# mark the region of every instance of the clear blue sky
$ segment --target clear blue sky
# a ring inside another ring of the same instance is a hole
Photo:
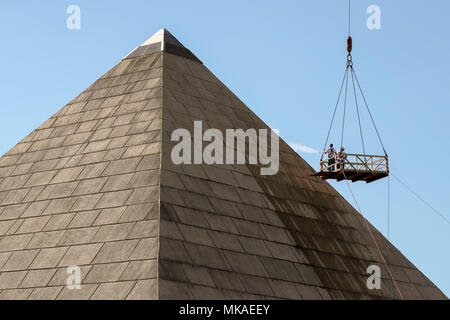
[[[345,65],[345,41],[347,34],[347,9],[345,0],[301,1],[296,0],[270,1],[180,1],[119,1],[51,0],[45,1],[1,1],[0,6],[1,42],[0,113],[0,153],[6,152],[28,133],[53,114],[160,28],[165,27],[190,49],[257,114],[273,128],[279,128],[281,137],[287,141],[320,150],[323,145]],[[389,154],[393,172],[445,215],[449,217],[450,198],[448,189],[450,174],[449,118],[450,114],[450,44],[448,40],[450,3],[446,0],[424,1],[353,0],[352,34],[354,41],[353,55],[356,69]],[[391,184],[391,240],[405,255],[449,296],[450,226],[392,179]],[[365,215],[384,234],[387,230],[387,179],[370,185],[352,184]],[[366,26],[366,7],[374,4],[381,8],[381,30],[368,30]],[[81,30],[66,29],[67,7],[73,3],[81,8]],[[346,151],[360,151],[354,121],[348,120],[350,126],[345,141]],[[381,152],[364,114],[363,120],[370,152]],[[319,158],[318,154],[300,154],[317,169]],[[353,204],[346,184],[332,184]],[[339,138],[336,132],[332,140],[337,144]]]

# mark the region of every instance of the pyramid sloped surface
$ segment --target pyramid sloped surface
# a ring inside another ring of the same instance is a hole
[[[173,145],[169,137],[176,128],[192,129],[194,120],[202,120],[204,126],[223,130],[233,128],[268,128],[265,124],[235,96],[201,63],[182,54],[161,52],[125,59],[18,144],[0,159],[0,299],[245,299],[258,298],[321,299],[365,299],[398,298],[369,235],[356,211],[327,183],[310,176],[313,169],[282,141],[280,145],[280,172],[273,176],[260,176],[258,167],[253,165],[174,165],[169,157]],[[386,257],[406,299],[446,299],[445,295],[379,233],[374,230],[377,239]],[[381,290],[368,290],[366,268],[373,263],[381,266],[383,279]],[[66,286],[68,266],[79,266],[81,270],[81,289],[71,289]]]
[[[169,54],[164,56],[163,135],[161,183],[161,216],[159,292],[161,298],[226,298],[352,299],[398,298],[377,251],[358,213],[329,184],[311,176],[315,171],[282,140],[280,146],[280,172],[273,176],[261,176],[259,167],[248,165],[174,165],[169,161],[172,145],[170,135],[174,128],[187,128],[193,133],[193,120],[203,120],[204,126],[223,130],[230,128],[261,129],[269,128],[204,66],[191,60]],[[431,282],[376,230],[371,226],[402,292],[406,299],[441,299],[446,297]],[[383,280],[382,290],[369,290],[366,285],[367,267],[373,264],[380,266]]]
[[[0,299],[133,299],[138,298],[153,299],[157,297],[157,256],[158,238],[161,111],[162,87],[162,54],[154,55],[123,61],[29,135],[0,159]],[[66,288],[68,266],[79,266],[82,283],[81,290]]]

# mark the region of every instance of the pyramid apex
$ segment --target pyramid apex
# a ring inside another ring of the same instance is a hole
[[[142,46],[149,45],[157,43],[161,43],[163,44],[167,42],[171,43],[174,45],[184,48],[184,47],[167,29],[163,28],[161,28],[141,45]]]
[[[201,63],[201,61],[190,51],[186,48],[165,28],[161,28],[149,38],[125,57],[124,59],[129,59],[146,55],[158,52],[167,52],[189,58],[196,61]]]

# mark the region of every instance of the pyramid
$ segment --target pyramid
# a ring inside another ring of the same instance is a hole
[[[0,299],[358,299],[399,299],[398,295],[362,219],[351,205],[326,182],[310,175],[315,171],[281,139],[280,144],[280,168],[276,175],[261,175],[259,164],[173,164],[170,153],[175,144],[170,136],[177,127],[192,130],[194,121],[202,120],[204,128],[269,129],[266,125],[209,71],[198,58],[164,28],[130,53],[119,63],[0,158]],[[370,226],[405,299],[446,299],[445,295],[377,231]],[[381,289],[368,289],[366,284],[370,264],[381,267]]]

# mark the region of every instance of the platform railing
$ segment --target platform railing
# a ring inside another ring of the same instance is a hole
[[[338,172],[342,170],[342,165],[344,170],[348,171],[365,172],[372,172],[376,173],[380,172],[389,172],[388,160],[387,156],[368,155],[358,154],[345,154],[345,152],[341,158],[337,155],[327,159],[320,161],[320,171],[334,172]],[[334,159],[336,163],[332,164],[328,164],[330,159]]]

